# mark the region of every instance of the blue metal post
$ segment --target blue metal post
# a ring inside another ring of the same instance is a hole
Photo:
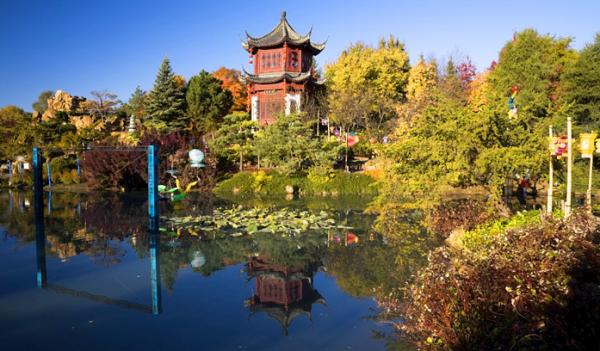
[[[77,169],[77,177],[79,178],[81,177],[81,173],[80,160],[78,156],[76,161]]]
[[[51,188],[48,192],[47,207],[47,212],[49,216],[51,215],[52,207],[52,192]]]
[[[158,167],[159,163],[158,156],[158,146],[154,145],[149,145],[148,148],[148,212],[150,220],[150,224],[151,230],[158,229],[159,210],[158,205],[159,196],[158,191]]]
[[[150,230],[150,247],[151,269],[152,302],[152,308],[153,314],[157,315],[161,313],[162,308],[161,285],[160,273],[159,260],[159,256],[160,236],[158,230]]]
[[[12,179],[13,173],[13,169],[12,160],[9,160],[8,163],[8,169],[9,177],[11,177]]]
[[[18,162],[19,177],[20,176],[22,176],[23,170],[23,164],[22,162]]]
[[[49,160],[47,160],[46,164],[47,172],[47,177],[48,185],[51,189],[52,185],[51,174],[51,169]]]
[[[150,243],[151,273],[152,297],[152,308],[153,314],[160,314],[161,310],[161,287],[160,280],[159,257],[160,236],[159,233],[159,210],[158,179],[159,173],[158,168],[159,164],[158,153],[158,146],[154,145],[148,145],[148,209],[149,221]]]
[[[46,261],[45,242],[45,238],[43,198],[42,157],[40,151],[37,147],[34,147],[33,154],[34,197],[35,219],[36,229],[36,245],[37,267],[37,272],[36,277],[38,287],[45,287],[47,282]]]

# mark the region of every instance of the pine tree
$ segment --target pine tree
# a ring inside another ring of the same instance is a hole
[[[203,69],[199,74],[190,78],[187,89],[186,95],[186,99],[188,106],[188,113],[193,129],[209,132],[217,130],[219,124],[230,109],[233,103],[233,98],[230,91],[221,87],[222,81],[214,77]]]
[[[447,63],[444,75],[441,81],[441,89],[445,92],[447,96],[457,101],[466,102],[466,97],[464,93],[463,86],[459,77],[458,70],[451,57]]]
[[[149,118],[145,123],[149,127],[165,132],[169,132],[182,129],[186,126],[185,111],[185,99],[183,90],[178,86],[168,58],[164,58],[156,78],[153,89],[149,92],[145,106],[145,110]]]
[[[138,86],[137,86],[135,90],[132,94],[127,103],[127,112],[129,115],[133,114],[139,119],[145,118],[145,111],[144,106],[146,103],[147,93]]]

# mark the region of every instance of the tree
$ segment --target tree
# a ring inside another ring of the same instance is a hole
[[[2,139],[2,143],[0,143],[0,159],[11,159],[16,156],[28,154],[33,143],[33,135],[31,125],[31,116],[16,106],[6,106],[0,110],[0,138]]]
[[[241,80],[241,75],[240,71],[223,67],[221,67],[212,73],[213,77],[214,77],[222,81],[222,88],[230,91],[233,99],[233,103],[229,112],[238,111],[246,111],[247,105],[247,90],[245,85]]]
[[[94,98],[88,105],[91,113],[97,118],[99,118],[105,121],[107,117],[111,114],[115,112],[116,108],[121,102],[121,101],[117,99],[117,95],[104,90],[102,91],[92,91],[91,94]]]
[[[540,120],[554,115],[564,108],[560,98],[565,70],[576,61],[577,54],[570,46],[571,38],[558,38],[548,35],[541,35],[532,29],[528,29],[515,34],[513,39],[502,48],[498,62],[490,73],[488,79],[490,86],[488,99],[494,112],[508,117],[508,99],[513,89],[517,88],[516,103],[518,112],[515,118],[511,117],[512,123],[520,125],[529,130],[535,127]]]
[[[33,110],[39,112],[41,115],[45,112],[48,107],[48,99],[52,98],[54,96],[54,92],[50,90],[46,90],[41,93],[38,97],[37,101],[32,104],[32,106]]]
[[[313,137],[310,125],[303,121],[303,116],[300,112],[287,115],[281,115],[276,119],[275,123],[271,124],[257,132],[255,138],[255,153],[260,157],[261,162],[275,168],[282,173],[289,175],[295,173],[305,170],[314,165],[331,161],[337,154],[337,149],[332,148],[325,145],[326,141]]]
[[[212,153],[218,157],[234,163],[239,161],[239,170],[242,171],[243,169],[244,160],[249,158],[252,151],[252,141],[254,137],[254,130],[258,127],[257,123],[251,120],[247,112],[235,112],[224,117],[223,122],[220,127],[216,132],[213,140],[209,142],[209,146]]]
[[[343,52],[336,62],[327,66],[325,73],[330,94],[328,99],[330,118],[333,122],[347,127],[358,126],[365,129],[368,134],[381,134],[383,123],[387,120],[395,116],[394,107],[405,99],[409,68],[409,60],[403,44],[391,36],[387,41],[382,39],[376,49],[361,43],[352,45]]]
[[[437,63],[434,61],[426,62],[422,55],[416,65],[411,68],[409,73],[407,87],[406,86],[408,100],[418,101],[423,99],[438,85],[438,70]]]
[[[464,87],[459,76],[458,70],[451,57],[447,63],[446,68],[444,74],[441,79],[440,84],[442,89],[448,96],[457,101],[466,102],[466,98],[465,94]]]
[[[132,94],[127,103],[125,108],[128,114],[129,115],[133,115],[140,119],[145,118],[145,111],[144,107],[146,103],[147,93],[138,86],[137,86],[135,90]]]
[[[565,102],[572,105],[571,111],[574,113],[576,123],[582,125],[587,125],[588,128],[597,129],[600,125],[600,32],[596,36],[594,43],[587,45],[580,53],[579,57],[572,67],[565,72],[564,86],[565,96]]]
[[[186,126],[185,113],[185,96],[177,81],[170,65],[169,59],[165,58],[162,63],[156,78],[153,88],[148,94],[145,106],[145,110],[149,118],[144,122],[149,127],[155,129],[161,132],[170,132],[180,130]]]
[[[232,93],[228,90],[224,90],[221,86],[222,82],[214,77],[203,69],[199,74],[190,78],[187,88],[186,97],[188,108],[188,115],[193,130],[208,132],[215,131],[223,118],[231,108],[233,102]]]

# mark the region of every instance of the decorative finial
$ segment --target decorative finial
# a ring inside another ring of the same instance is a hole
[[[286,17],[286,11],[282,11],[281,16],[282,19],[285,19]]]

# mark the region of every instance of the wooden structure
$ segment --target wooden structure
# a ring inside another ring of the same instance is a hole
[[[253,73],[244,72],[243,78],[247,84],[248,96],[252,119],[263,126],[273,123],[278,115],[284,112],[287,114],[301,110],[303,97],[310,96],[310,89],[320,86],[323,82],[316,78],[314,66],[314,56],[319,54],[325,47],[325,43],[312,43],[311,38],[312,29],[306,35],[302,35],[295,31],[288,22],[284,11],[281,16],[280,21],[272,31],[261,37],[252,37],[246,32],[247,39],[242,43],[243,48],[250,53],[250,61],[254,69]]]

